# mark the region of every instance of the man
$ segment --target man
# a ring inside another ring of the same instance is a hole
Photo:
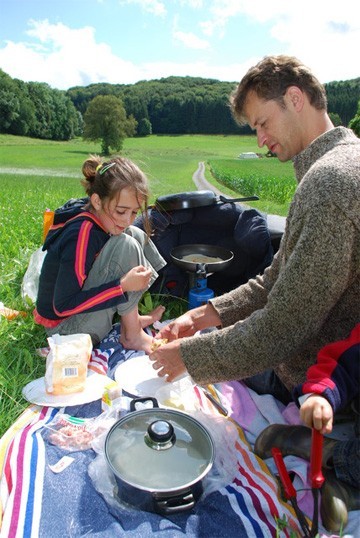
[[[171,381],[186,370],[200,384],[247,378],[246,383],[259,393],[271,393],[287,404],[292,388],[303,380],[312,358],[326,344],[346,337],[359,320],[360,268],[360,142],[353,132],[343,127],[334,128],[327,113],[326,95],[323,87],[310,71],[295,58],[279,56],[265,58],[245,75],[231,98],[232,110],[239,123],[247,123],[256,130],[259,147],[267,146],[282,161],[293,160],[298,186],[289,210],[285,232],[278,252],[264,274],[200,307],[186,313],[160,331],[158,337],[168,339],[169,343],[158,348],[150,357],[159,373]],[[219,329],[192,337],[196,332],[213,326]]]

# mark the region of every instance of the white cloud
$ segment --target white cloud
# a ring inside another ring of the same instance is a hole
[[[200,38],[196,35],[190,32],[174,31],[173,36],[176,41],[178,41],[187,47],[187,48],[203,50],[210,48],[209,42],[205,40]]]
[[[130,62],[125,61],[113,54],[109,46],[104,43],[95,43],[95,30],[89,26],[81,29],[71,29],[60,23],[54,25],[46,21],[30,21],[29,35],[40,40],[41,48],[22,43],[7,42],[6,46],[0,50],[0,67],[11,76],[26,81],[45,81],[55,88],[64,89],[77,85],[86,85],[93,82],[131,83],[139,79],[139,69]]]
[[[101,82],[130,84],[140,80],[166,77],[171,75],[188,76],[201,76],[223,80],[238,81],[248,68],[261,58],[254,56],[252,42],[248,44],[247,58],[237,63],[224,55],[214,66],[208,50],[221,51],[222,41],[229,46],[230,37],[226,34],[229,21],[235,18],[240,28],[245,19],[258,25],[265,35],[272,37],[274,50],[257,51],[260,55],[283,53],[294,55],[311,67],[322,82],[359,77],[359,71],[356,56],[360,39],[360,33],[357,3],[352,0],[342,0],[338,2],[319,0],[303,0],[300,9],[298,4],[284,0],[275,0],[270,4],[264,0],[157,0],[118,0],[124,4],[133,4],[154,15],[168,17],[170,30],[177,47],[174,53],[178,55],[179,61],[161,62],[162,52],[151,62],[133,63],[115,55],[108,44],[96,42],[95,28],[90,26],[74,29],[61,23],[53,24],[46,20],[29,22],[28,41],[16,42],[8,40],[0,49],[0,67],[12,77],[27,81],[31,80],[48,82],[52,87],[67,89],[73,86]],[[194,51],[191,63],[181,63],[180,45]],[[185,30],[179,23],[186,15],[189,21]],[[193,28],[197,21],[199,33]],[[177,9],[170,12],[170,6]],[[197,20],[203,14],[201,22]]]
[[[183,6],[187,6],[195,9],[199,9],[203,7],[204,3],[203,0],[179,0],[180,5]]]
[[[208,37],[216,37],[223,38],[226,34],[226,28],[229,20],[235,17],[247,17],[249,21],[255,22],[270,27],[270,34],[278,43],[277,50],[266,50],[263,55],[277,53],[283,53],[297,56],[302,61],[312,68],[322,82],[359,77],[359,69],[356,73],[356,53],[358,49],[360,38],[360,24],[358,3],[351,0],[316,0],[303,0],[300,7],[298,3],[285,0],[273,0],[270,5],[267,0],[211,0],[208,5],[208,16],[199,24],[204,35]]]
[[[166,11],[165,3],[158,0],[120,0],[120,5],[132,4],[139,5],[143,10],[152,14],[156,16],[162,16],[166,15],[167,9]]]

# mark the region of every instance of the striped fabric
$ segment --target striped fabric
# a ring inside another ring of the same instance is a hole
[[[238,467],[233,482],[198,501],[194,509],[188,513],[165,518],[156,514],[130,510],[127,517],[125,508],[115,517],[103,502],[96,501],[99,513],[95,512],[91,521],[92,511],[84,500],[87,495],[96,495],[88,478],[79,494],[75,488],[81,486],[81,479],[75,475],[73,485],[68,474],[79,472],[80,466],[86,466],[93,458],[90,450],[77,454],[77,464],[69,467],[64,473],[56,474],[50,472],[48,466],[53,454],[41,435],[45,425],[51,421],[58,412],[67,412],[63,409],[43,408],[31,405],[4,435],[1,441],[0,452],[1,486],[1,536],[5,538],[27,538],[77,536],[131,536],[151,537],[156,536],[174,538],[178,536],[236,537],[262,537],[277,536],[277,518],[286,518],[288,527],[280,536],[290,536],[291,529],[299,533],[299,527],[291,505],[279,501],[277,484],[265,464],[254,455],[241,427],[230,418],[236,426],[238,433],[236,448]],[[90,366],[93,371],[106,374],[109,360],[114,354],[114,347],[103,350],[94,350]],[[85,529],[82,522],[76,519],[85,511],[94,528],[103,517],[102,531],[98,534]],[[205,414],[218,416],[218,412],[200,390],[196,395]],[[223,384],[210,387],[213,394],[218,398],[222,397]],[[70,498],[61,493],[56,498],[56,488],[69,487]],[[60,507],[61,516],[53,527],[51,519],[56,519]],[[126,527],[131,520],[131,528]],[[56,459],[61,457],[57,452]]]

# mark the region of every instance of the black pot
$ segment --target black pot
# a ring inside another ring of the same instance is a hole
[[[259,197],[255,195],[253,196],[237,198],[228,198],[222,195],[218,196],[211,190],[201,190],[195,191],[184,192],[168,195],[158,197],[155,203],[155,208],[160,212],[200,207],[209,206],[226,203],[242,202],[254,200],[259,200]]]
[[[203,425],[189,415],[178,411],[162,408],[153,408],[129,413],[116,422],[108,432],[105,442],[105,458],[115,477],[118,489],[118,498],[142,510],[155,512],[166,515],[189,510],[194,507],[203,490],[203,479],[211,469],[214,461],[214,443],[209,433]]]

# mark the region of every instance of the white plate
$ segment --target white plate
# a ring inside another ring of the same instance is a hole
[[[157,375],[157,371],[153,368],[152,363],[147,355],[140,355],[121,363],[117,368],[114,375],[115,379],[122,389],[124,391],[133,396],[141,397],[150,396],[154,397],[156,393],[160,388],[171,385],[164,378]]]
[[[47,393],[45,387],[45,378],[43,377],[35,380],[26,385],[22,391],[23,396],[31,403],[42,406],[57,407],[63,407],[76,405],[80,405],[94,401],[101,398],[103,394],[105,386],[109,383],[110,379],[105,375],[93,373],[87,377],[84,391],[67,395],[52,395]]]

